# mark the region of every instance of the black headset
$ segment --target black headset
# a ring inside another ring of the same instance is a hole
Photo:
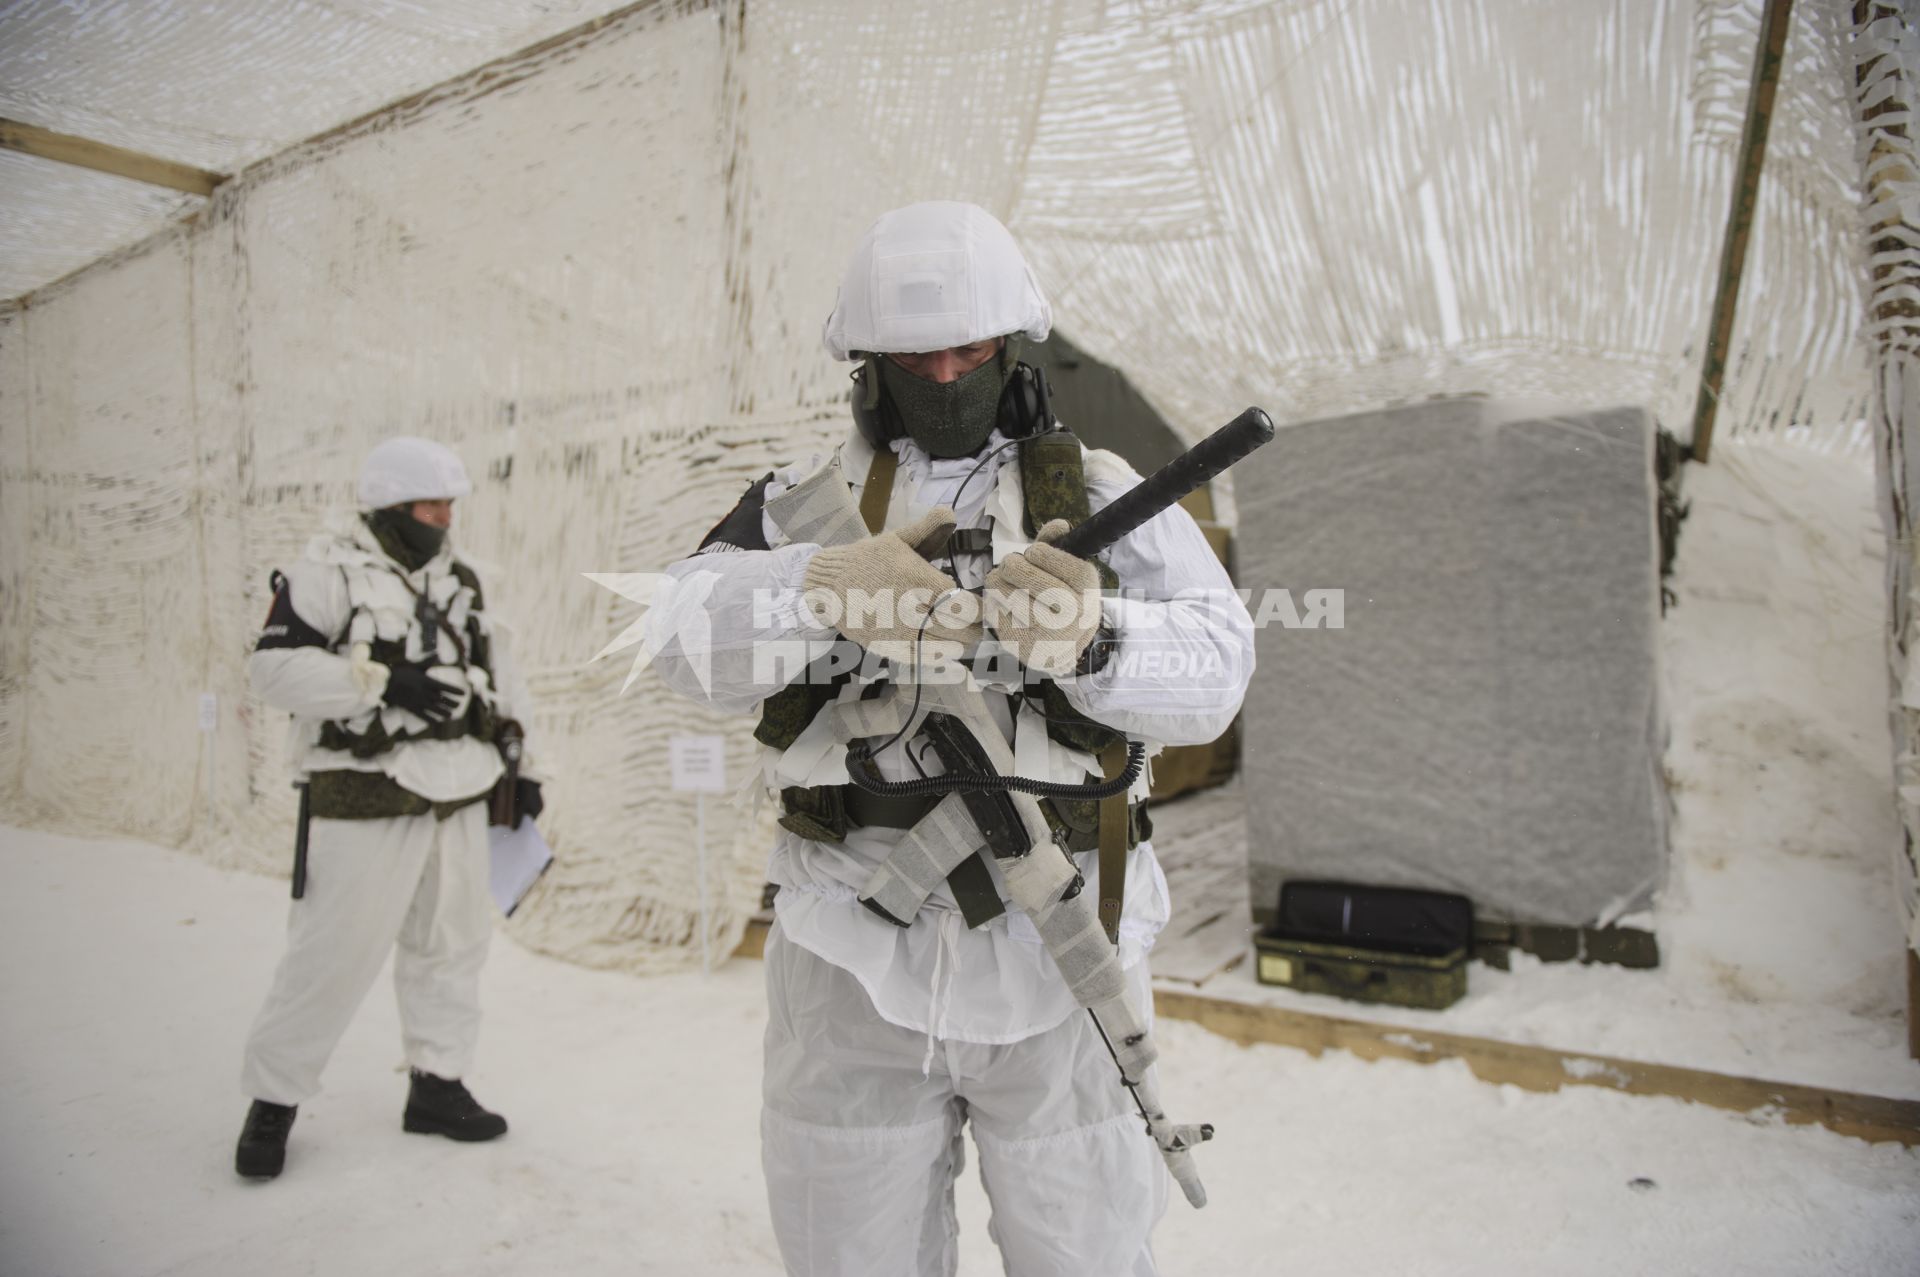
[[[1044,370],[1024,362],[1016,362],[1002,391],[997,410],[996,427],[1010,440],[1050,431],[1056,422],[1050,404],[1050,390]],[[863,438],[877,450],[906,434],[897,410],[883,384],[877,385],[877,395],[868,388],[869,362],[863,361],[849,376],[854,385],[849,395],[853,418]],[[867,402],[870,398],[876,401],[871,407]]]

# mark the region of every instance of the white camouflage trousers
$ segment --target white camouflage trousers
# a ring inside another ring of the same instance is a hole
[[[765,953],[769,1008],[763,1087],[762,1157],[774,1230],[790,1277],[953,1277],[958,1261],[953,1181],[964,1165],[963,1123],[971,1122],[991,1211],[989,1230],[1010,1277],[1155,1277],[1148,1235],[1167,1205],[1168,1181],[1162,1161],[1087,1013],[1030,1038],[1003,1046],[936,1039],[929,1064],[927,1036],[882,1020],[854,976],[784,938],[776,924]],[[1138,993],[1147,994],[1147,966],[1142,961],[1128,973]]]
[[[452,1079],[464,1076],[471,1064],[479,1029],[478,984],[493,924],[485,802],[469,804],[443,821],[431,815],[366,820],[311,820],[306,894],[290,906],[287,947],[246,1044],[241,1086],[249,1097],[284,1104],[300,1104],[318,1091],[321,1071],[391,951],[406,1062],[412,1067]]]

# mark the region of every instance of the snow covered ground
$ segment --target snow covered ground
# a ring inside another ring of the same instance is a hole
[[[12,1277],[173,1274],[779,1274],[757,1166],[758,1044],[763,1014],[759,963],[735,959],[714,973],[644,979],[576,969],[499,940],[484,981],[488,1020],[473,1089],[515,1124],[506,1140],[476,1147],[402,1133],[398,1021],[383,986],[368,1001],[295,1128],[287,1174],[267,1186],[236,1180],[230,1158],[245,1100],[235,1089],[241,1040],[278,953],[286,884],[217,870],[172,850],[7,829],[0,840],[0,1272]],[[1212,1204],[1199,1213],[1176,1201],[1156,1235],[1168,1277],[1270,1274],[1913,1274],[1920,1251],[1920,1153],[1673,1102],[1582,1090],[1542,1096],[1478,1083],[1458,1064],[1423,1066],[1233,1045],[1189,1024],[1163,1021],[1166,1097],[1177,1115],[1216,1122],[1220,1136],[1201,1153]],[[985,1229],[986,1201],[971,1173],[962,1198],[962,1274],[1001,1271]]]
[[[735,959],[713,973],[641,978],[577,969],[499,939],[485,976],[486,1029],[473,1089],[515,1124],[501,1143],[468,1147],[399,1130],[405,1086],[393,1003],[383,987],[369,999],[295,1128],[287,1174],[268,1186],[237,1181],[230,1160],[246,1099],[236,1091],[241,1042],[280,951],[286,883],[220,871],[180,851],[0,827],[0,1277],[179,1274],[779,1274],[757,1163],[761,966]],[[1672,876],[1653,911],[1666,962],[1652,974],[1519,961],[1511,974],[1474,966],[1469,998],[1442,1014],[1369,1008],[1255,986],[1243,968],[1207,983],[1204,993],[1895,1097],[1920,1097],[1920,1065],[1905,1057],[1899,924],[1886,857],[1893,843],[1870,480],[1855,461],[1723,444],[1710,470],[1691,469],[1675,612],[1663,632],[1675,739],[1667,761],[1677,801]],[[1219,1127],[1200,1159],[1212,1203],[1201,1213],[1175,1202],[1155,1238],[1168,1277],[1336,1274],[1900,1274],[1920,1273],[1920,1152],[1670,1101],[1578,1088],[1547,1096],[1477,1082],[1458,1062],[1427,1066],[1232,1044],[1190,1024],[1163,1021],[1163,1086],[1173,1115]],[[963,1275],[999,1273],[983,1194],[970,1171],[961,1191]]]

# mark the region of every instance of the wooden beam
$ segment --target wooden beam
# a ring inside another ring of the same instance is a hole
[[[1481,1080],[1549,1093],[1566,1086],[1593,1086],[1629,1094],[1667,1096],[1735,1112],[1775,1114],[1792,1125],[1817,1124],[1862,1139],[1920,1146],[1920,1101],[1892,1099],[1551,1048],[1312,1014],[1209,997],[1161,988],[1154,991],[1157,1015],[1193,1022],[1242,1044],[1262,1043],[1300,1048],[1316,1055],[1335,1048],[1367,1060],[1389,1058],[1425,1063],[1458,1058]]]
[[[1791,16],[1792,0],[1767,0],[1752,77],[1744,131],[1728,220],[1690,448],[1693,458],[1704,465],[1708,459],[1737,303],[1773,105]]]
[[[207,198],[225,179],[224,175],[75,136],[64,134],[12,120],[0,119],[0,147],[46,159]]]
[[[1890,1141],[1920,1147],[1920,1101],[1900,1100],[1564,1050],[1288,1010],[1156,987],[1154,997],[1157,1016],[1188,1021],[1242,1044],[1268,1044],[1299,1048],[1317,1056],[1333,1048],[1367,1060],[1390,1058],[1428,1064],[1458,1058],[1481,1080],[1546,1093],[1568,1086],[1591,1086],[1636,1095],[1667,1096],[1734,1112],[1776,1114],[1789,1125],[1817,1125],[1871,1142]],[[751,920],[734,957],[761,959],[771,919],[759,914]]]
[[[756,959],[763,959],[766,941],[771,927],[771,913],[755,915],[750,919],[739,943],[733,953],[733,957]]]
[[[248,165],[235,176],[258,181],[288,167],[307,163],[316,155],[377,132],[405,127],[427,112],[453,104],[470,103],[489,95],[509,90],[539,74],[548,64],[566,59],[610,29],[639,19],[664,20],[678,10],[666,0],[636,0],[629,4],[507,54],[304,139]]]
[[[1920,1061],[1920,954],[1909,948],[1906,955],[1908,1002],[1907,1015],[1909,1057]]]

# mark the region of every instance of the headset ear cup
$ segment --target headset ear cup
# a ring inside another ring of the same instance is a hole
[[[1012,440],[1050,430],[1053,424],[1048,389],[1043,371],[1021,361],[1016,365],[1003,391],[999,407],[999,425],[1002,433]]]
[[[856,427],[868,444],[877,450],[884,449],[892,439],[899,437],[894,415],[885,399],[884,388],[879,386],[875,369],[870,358],[851,373],[850,407]]]

